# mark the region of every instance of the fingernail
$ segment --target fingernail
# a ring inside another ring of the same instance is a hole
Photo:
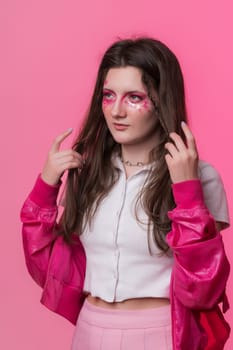
[[[182,120],[181,124],[182,126],[187,125],[184,120],[183,122]]]
[[[73,131],[73,128],[69,128],[68,130],[67,128],[67,132],[69,132]]]

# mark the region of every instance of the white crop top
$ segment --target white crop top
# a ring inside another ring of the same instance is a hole
[[[100,204],[94,217],[92,225],[86,225],[84,231],[80,237],[86,253],[87,262],[84,286],[84,291],[102,299],[108,302],[121,301],[132,298],[151,297],[158,297],[169,298],[169,286],[173,260],[173,256],[161,255],[151,237],[151,256],[148,249],[147,228],[147,217],[142,207],[138,207],[137,212],[140,220],[146,224],[139,223],[135,217],[135,201],[138,193],[143,185],[149,170],[151,166],[146,166],[127,179],[121,162],[117,157],[114,161],[116,166],[121,170],[119,179],[106,197]],[[215,169],[206,162],[199,161],[199,176],[203,186],[204,195],[206,204],[216,221],[223,222],[225,227],[229,224],[228,210],[224,188],[221,179]]]

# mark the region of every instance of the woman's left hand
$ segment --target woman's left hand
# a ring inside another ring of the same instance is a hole
[[[173,183],[181,182],[198,178],[198,152],[196,146],[195,140],[191,131],[186,123],[182,122],[181,126],[184,132],[186,139],[186,145],[178,134],[174,132],[170,133],[170,138],[174,141],[174,145],[172,142],[165,143],[165,148],[168,150],[168,154],[166,154],[165,158],[170,174],[171,179]]]

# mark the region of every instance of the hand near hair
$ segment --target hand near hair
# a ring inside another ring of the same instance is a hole
[[[194,138],[191,131],[186,123],[182,122],[182,128],[184,132],[186,139],[186,145],[178,134],[174,132],[170,133],[170,137],[175,143],[169,142],[164,145],[168,152],[165,157],[166,162],[169,170],[171,179],[173,183],[181,182],[198,178],[198,154]]]
[[[71,149],[60,151],[59,150],[62,142],[72,133],[72,129],[68,129],[68,130],[61,134],[56,137],[50,149],[44,166],[41,174],[41,178],[47,183],[51,185],[56,185],[59,181],[64,172],[69,169],[82,167],[83,164],[82,157],[80,154]]]

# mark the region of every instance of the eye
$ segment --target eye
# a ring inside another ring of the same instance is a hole
[[[134,103],[140,102],[145,98],[143,96],[135,95],[137,94],[133,94],[129,96],[129,100]]]
[[[115,97],[113,93],[108,91],[104,91],[103,94],[103,99],[106,100],[113,100]]]

